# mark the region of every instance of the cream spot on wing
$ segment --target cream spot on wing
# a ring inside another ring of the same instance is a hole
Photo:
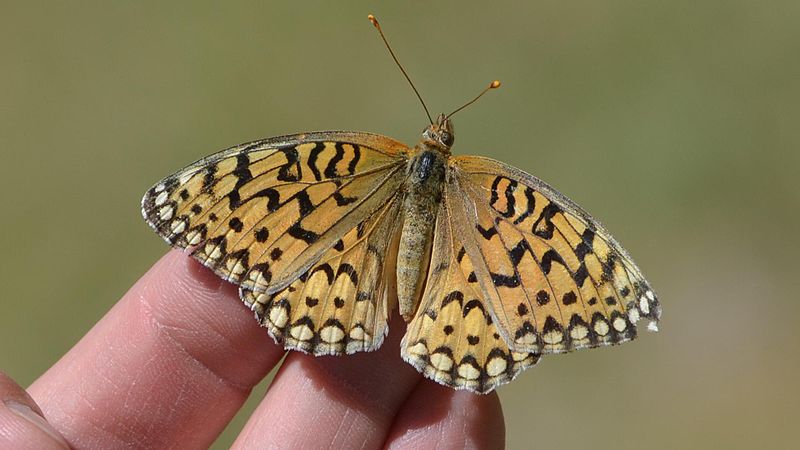
[[[480,375],[480,371],[470,364],[465,363],[458,366],[458,373],[461,378],[468,380],[474,380],[478,379]]]
[[[649,322],[647,327],[649,331],[655,332],[659,331],[658,326],[658,324],[654,321],[650,321],[652,322]]]
[[[594,325],[594,329],[596,333],[600,336],[604,336],[607,335],[610,330],[608,325],[605,320],[598,320]]]
[[[162,183],[155,186],[154,191],[155,193],[159,193],[165,190],[165,185]]]
[[[324,342],[329,343],[336,343],[341,341],[345,336],[344,331],[339,328],[335,326],[325,326],[320,332],[320,337]]]
[[[543,335],[543,340],[546,344],[553,345],[560,343],[563,339],[563,333],[557,330],[553,330],[548,332]]]
[[[535,334],[533,333],[528,333],[515,340],[515,343],[528,345],[536,343],[537,338]]]
[[[248,274],[248,278],[252,283],[255,288],[265,288],[268,286],[266,278],[263,275],[261,271],[257,270],[251,270]]]
[[[528,353],[516,352],[511,352],[512,359],[516,362],[520,362],[523,361],[528,358],[529,354]]]
[[[427,352],[427,347],[421,342],[420,342],[409,348],[409,352],[414,355],[422,356],[427,355],[428,351]]]
[[[647,290],[646,295],[651,301],[656,299],[655,298],[654,293],[652,291],[648,291]]]
[[[174,213],[174,208],[170,205],[165,205],[159,209],[159,217],[163,222],[172,218]]]
[[[167,200],[169,196],[169,194],[165,191],[161,191],[156,197],[154,200],[154,205],[156,206],[160,206],[164,204]]]
[[[587,337],[589,333],[589,331],[587,327],[581,324],[577,324],[570,330],[570,334],[571,338],[577,340],[581,340]]]
[[[171,224],[171,229],[172,233],[176,234],[180,234],[181,233],[185,230],[186,226],[186,221],[178,219],[178,220],[173,221]]]
[[[507,368],[507,361],[503,358],[499,357],[495,357],[488,362],[486,367],[486,371],[489,376],[494,377],[504,373]]]
[[[449,371],[452,367],[454,363],[452,359],[447,355],[443,353],[436,353],[430,356],[430,364],[435,368],[440,371],[444,372]]]
[[[287,323],[289,319],[288,312],[285,307],[273,307],[270,311],[269,318],[270,322],[274,325],[279,328],[283,328]]]
[[[205,252],[209,260],[217,260],[222,256],[222,252],[219,245],[209,242],[205,247]]]
[[[201,241],[202,237],[200,232],[196,230],[191,230],[185,237],[189,246],[191,246],[199,244]]]
[[[365,340],[366,335],[362,327],[355,327],[350,331],[349,335],[350,339],[362,341]]]
[[[639,308],[641,309],[642,313],[646,315],[649,314],[650,310],[649,303],[646,297],[642,296],[639,300]]]
[[[635,324],[639,319],[640,318],[639,311],[635,308],[633,308],[628,311],[628,316],[630,321]]]
[[[310,327],[306,325],[298,325],[293,327],[292,327],[290,331],[290,335],[294,338],[299,341],[307,341],[311,339],[314,334]]]
[[[179,184],[183,185],[185,184],[194,176],[195,172],[188,172],[190,173],[185,173],[180,176],[178,182]]]
[[[625,331],[624,330],[626,329],[627,325],[626,321],[621,317],[617,317],[613,322],[613,328],[619,332]]]
[[[252,292],[248,295],[248,299],[250,299],[251,300],[253,304],[265,305],[269,299],[268,295],[262,293],[258,294]]]

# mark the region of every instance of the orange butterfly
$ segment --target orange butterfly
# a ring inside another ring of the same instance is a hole
[[[386,336],[388,315],[396,305],[408,326],[400,348],[402,357],[429,378],[454,388],[486,393],[511,380],[545,354],[620,343],[636,338],[636,321],[647,317],[650,330],[656,330],[661,310],[654,293],[628,254],[597,221],[560,193],[532,175],[498,161],[482,157],[450,155],[454,137],[451,115],[441,115],[423,131],[421,142],[412,148],[385,136],[347,131],[316,132],[272,138],[239,145],[197,161],[156,184],[143,197],[142,212],[149,225],[172,246],[187,249],[192,256],[229,282],[239,285],[241,298],[275,340],[288,348],[322,356],[377,350]],[[495,81],[482,94],[500,84]]]

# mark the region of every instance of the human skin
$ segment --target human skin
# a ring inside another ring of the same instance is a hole
[[[425,379],[399,357],[399,343],[405,325],[395,313],[387,339],[378,351],[340,357],[315,357],[296,352],[287,353],[270,338],[240,301],[235,287],[223,281],[180,251],[173,250],[156,263],[68,353],[25,390],[0,372],[0,448],[169,448],[206,448],[211,445],[246,400],[252,390],[277,364],[282,363],[269,389],[233,444],[233,448],[503,448],[505,431],[500,401],[495,393],[480,395],[450,389]]]

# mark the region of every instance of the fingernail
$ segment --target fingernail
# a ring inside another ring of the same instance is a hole
[[[5,400],[4,403],[11,411],[33,424],[50,436],[65,449],[69,449],[69,445],[59,433],[41,416],[34,411],[28,406],[13,400]]]

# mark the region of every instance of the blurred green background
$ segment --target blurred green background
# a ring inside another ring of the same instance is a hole
[[[800,146],[800,1],[557,1],[522,2],[439,1],[435,2],[185,2],[3,2],[0,24],[0,202],[3,206],[0,269],[4,288],[0,321],[0,365],[26,386],[70,348],[167,248],[140,219],[139,197],[155,181],[197,158],[242,141],[299,131],[338,129],[374,131],[414,144],[427,120],[365,16],[374,12],[434,113],[453,109],[497,77],[504,85],[456,118],[456,153],[485,155],[503,160],[549,181],[603,221],[633,255],[661,297],[665,309],[661,331],[624,346],[548,358],[500,392],[505,408],[509,448],[792,448],[800,396],[798,239]],[[265,390],[263,383],[216,445],[225,449]]]

